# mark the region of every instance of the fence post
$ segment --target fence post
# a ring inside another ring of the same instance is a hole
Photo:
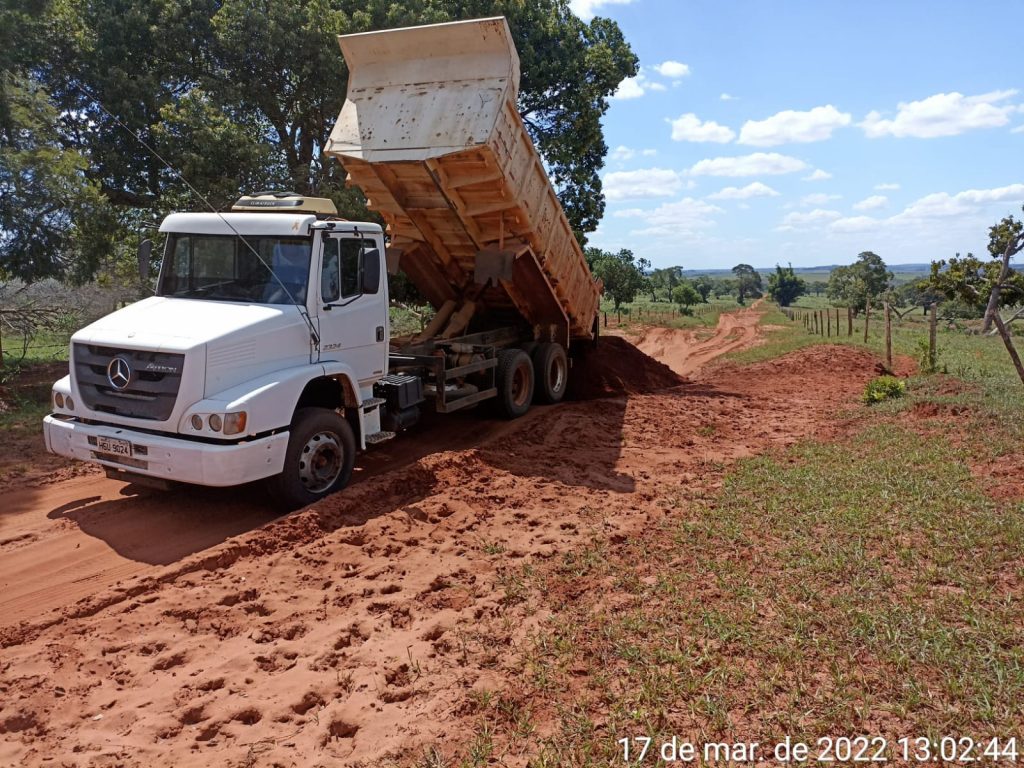
[[[891,310],[888,302],[884,302],[885,337],[885,345],[886,365],[887,369],[891,371],[893,367],[892,360],[892,339],[891,334],[892,330],[891,323]]]
[[[814,332],[817,336],[819,333],[819,320],[818,313],[814,311],[813,315],[814,321]]]
[[[853,332],[853,314],[852,307],[847,307],[848,323],[848,336],[852,336]]]
[[[837,339],[840,335],[840,312],[839,307],[835,308],[836,320],[836,324],[835,326]]]
[[[934,372],[937,366],[937,303],[932,303],[930,310],[929,333],[929,354],[928,358],[929,362],[930,372]]]
[[[865,313],[864,334],[863,338],[865,344],[868,340],[869,325],[870,311],[870,301],[868,300],[865,304]]]
[[[831,335],[832,326],[831,319],[831,312],[826,309],[825,311],[827,322],[827,335],[830,339]]]
[[[608,326],[608,315],[606,311],[604,313],[603,311],[604,327],[607,328]]]

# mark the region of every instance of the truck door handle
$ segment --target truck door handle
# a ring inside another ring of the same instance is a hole
[[[385,331],[384,326],[376,326],[376,342],[383,342],[385,339]]]

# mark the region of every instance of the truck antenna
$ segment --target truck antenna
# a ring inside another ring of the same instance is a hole
[[[109,111],[98,98],[82,85],[73,86],[90,99],[109,117],[120,127],[128,133],[156,158],[218,217],[227,226],[264,266],[299,312],[309,329],[311,341],[319,352],[320,337],[308,314],[306,307],[299,303],[281,279],[259,253],[227,218],[213,206],[211,202],[175,168],[135,131],[133,130],[116,115]]]

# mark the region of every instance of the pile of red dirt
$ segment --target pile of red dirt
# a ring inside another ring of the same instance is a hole
[[[597,346],[574,358],[570,381],[569,395],[573,399],[582,400],[648,393],[684,384],[687,380],[662,363],[642,352],[637,347],[620,337],[609,336],[602,338]]]

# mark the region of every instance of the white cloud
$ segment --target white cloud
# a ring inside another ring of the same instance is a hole
[[[852,206],[854,210],[861,211],[866,211],[875,210],[884,207],[888,202],[888,198],[883,195],[873,195],[856,203]]]
[[[913,232],[917,236],[926,236],[940,230],[948,235],[951,227],[971,230],[984,227],[988,214],[985,207],[1001,203],[1019,203],[1024,197],[1024,182],[997,188],[978,190],[967,190],[954,194],[942,192],[926,195],[914,201],[901,212],[887,218],[878,219],[865,216],[857,216],[838,219],[831,223],[830,230],[839,233],[853,233],[871,230],[895,232],[901,230]]]
[[[609,152],[609,158],[614,161],[624,162],[630,160],[635,156],[636,152],[634,149],[624,145],[619,145]]]
[[[618,88],[611,98],[617,100],[626,100],[638,98],[642,96],[649,91],[664,91],[668,89],[664,84],[650,80],[648,76],[648,71],[645,67],[640,67],[636,76],[624,79],[620,84]]]
[[[867,216],[856,216],[838,219],[832,222],[829,226],[829,230],[840,233],[859,233],[868,231],[877,230],[883,225],[880,220]]]
[[[684,188],[684,181],[679,173],[670,169],[650,168],[630,171],[617,171],[606,174],[603,180],[603,189],[607,199],[613,201],[670,196],[676,194]]]
[[[812,173],[802,179],[805,181],[818,181],[827,180],[832,178],[832,174],[821,169],[817,169]]]
[[[723,101],[730,101],[735,100],[739,97],[737,97],[728,93],[723,92],[720,96],[719,99]]]
[[[897,137],[931,138],[957,135],[973,129],[999,127],[1007,124],[1018,106],[1000,103],[1016,95],[1016,89],[991,92],[975,96],[966,96],[957,92],[936,94],[920,101],[900,102],[895,118],[885,119],[879,111],[871,111],[860,124],[868,138]]]
[[[838,211],[821,209],[816,209],[809,212],[795,212],[787,214],[776,229],[778,231],[795,231],[809,229],[841,218],[842,216]]]
[[[773,146],[789,143],[807,143],[828,140],[836,129],[850,124],[852,119],[850,114],[841,112],[830,104],[805,111],[784,110],[762,121],[747,121],[741,129],[739,143],[754,146]]]
[[[739,200],[748,199],[754,197],[770,197],[779,196],[779,192],[760,182],[753,182],[743,187],[726,187],[716,193],[709,195],[707,199],[722,200]]]
[[[597,14],[602,7],[609,5],[625,5],[630,4],[633,0],[570,0],[570,9],[580,18],[587,21]]]
[[[900,189],[900,183],[881,183],[876,185],[875,185],[874,189],[880,191],[892,191]]]
[[[1016,127],[1011,130],[1011,133],[1024,133],[1024,124],[1021,125]]]
[[[623,163],[633,159],[639,155],[645,157],[652,157],[657,154],[657,150],[652,148],[645,148],[641,150],[634,149],[625,145],[620,145],[609,151],[608,156],[609,160],[614,162]]]
[[[639,76],[624,79],[611,97],[613,99],[622,100],[626,100],[638,98],[644,95],[645,89],[641,81],[642,72]]]
[[[695,114],[689,113],[682,115],[678,118],[669,121],[672,127],[671,138],[676,141],[728,143],[735,137],[735,132],[726,126],[721,125],[713,121],[702,122]]]
[[[667,60],[653,67],[658,73],[664,77],[672,79],[678,79],[689,75],[691,71],[689,66],[683,63],[671,60]]]
[[[732,157],[722,157],[700,160],[689,170],[692,175],[726,176],[731,177],[786,174],[807,169],[807,164],[797,158],[776,153],[755,153],[747,155]]]
[[[715,226],[714,214],[722,213],[723,209],[701,200],[688,197],[678,201],[663,204],[652,210],[628,209],[614,213],[616,217],[641,219],[646,226],[633,231],[633,235],[662,236],[689,236],[700,230]]]
[[[843,196],[837,194],[817,193],[814,193],[803,196],[800,201],[800,204],[804,206],[822,206],[833,200],[839,199]]]

